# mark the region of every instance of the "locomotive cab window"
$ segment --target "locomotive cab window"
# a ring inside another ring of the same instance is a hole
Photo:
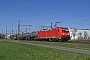
[[[69,30],[66,30],[66,32],[69,32]]]
[[[62,30],[62,32],[65,32],[65,30]]]
[[[69,32],[69,30],[62,30],[62,32]]]

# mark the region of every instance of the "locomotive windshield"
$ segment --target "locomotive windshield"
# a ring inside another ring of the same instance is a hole
[[[69,32],[69,30],[63,29],[62,28],[62,32]]]

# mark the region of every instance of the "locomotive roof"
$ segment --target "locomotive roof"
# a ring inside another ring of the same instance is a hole
[[[58,28],[68,28],[66,27],[55,27]]]
[[[39,30],[40,31],[44,31],[47,30],[45,31],[49,30],[53,30],[57,28],[68,29],[65,27],[56,27],[51,29],[47,29]]]

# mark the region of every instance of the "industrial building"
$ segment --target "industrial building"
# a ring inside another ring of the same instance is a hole
[[[80,39],[85,40],[90,40],[90,29],[81,29],[73,28],[69,28],[71,40],[76,40]]]

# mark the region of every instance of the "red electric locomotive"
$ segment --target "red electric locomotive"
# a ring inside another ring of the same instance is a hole
[[[54,29],[48,30],[44,30],[40,31],[42,30],[38,31],[37,36],[38,39],[42,40],[55,41],[63,41],[64,42],[69,40],[70,38],[70,33],[68,28],[61,27],[57,27]]]

